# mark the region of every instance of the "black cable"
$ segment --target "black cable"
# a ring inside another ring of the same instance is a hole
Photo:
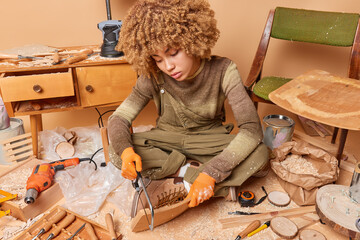
[[[99,110],[96,108],[95,109],[98,113],[99,114],[98,123],[99,128],[104,127],[104,125],[102,117],[106,114],[110,112],[112,112],[116,110],[111,110],[105,111],[105,112],[101,114]]]

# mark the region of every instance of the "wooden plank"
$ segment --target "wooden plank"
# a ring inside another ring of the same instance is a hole
[[[266,221],[276,216],[290,217],[291,216],[303,215],[303,214],[315,212],[315,206],[304,206],[306,207],[302,207],[271,212],[258,214],[247,216],[238,216],[229,218],[219,219],[219,221],[222,225],[223,229],[240,226],[239,225],[251,222],[255,220]]]
[[[269,94],[270,100],[279,106],[291,112],[318,122],[343,129],[354,130],[360,130],[360,101],[358,101],[360,94],[360,81],[355,79],[346,78],[333,75],[327,72],[319,70],[312,70],[295,78]]]

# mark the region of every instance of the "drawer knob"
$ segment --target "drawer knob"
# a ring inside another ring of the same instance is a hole
[[[40,85],[37,84],[33,86],[33,90],[37,93],[43,92],[41,91],[43,90],[42,87]]]
[[[91,92],[95,91],[94,90],[92,86],[90,85],[88,85],[85,87],[86,91]]]

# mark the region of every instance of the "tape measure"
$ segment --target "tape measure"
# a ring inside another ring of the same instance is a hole
[[[249,191],[241,191],[238,196],[238,200],[242,208],[243,207],[252,207],[259,204],[265,200],[268,194],[267,193],[264,187],[262,187],[262,191],[263,190],[265,194],[256,204],[255,201],[255,195],[253,192]]]
[[[253,192],[249,191],[243,191],[239,193],[238,200],[241,206],[244,207],[251,207],[255,206],[255,196]]]

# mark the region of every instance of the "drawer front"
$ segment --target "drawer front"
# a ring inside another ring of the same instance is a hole
[[[122,101],[129,95],[132,90],[132,88],[135,84],[137,77],[135,72],[134,72],[129,64],[119,64],[115,65],[101,66],[84,67],[80,67],[76,68],[76,71],[80,95],[81,105],[84,107],[100,105],[109,104]]]
[[[69,96],[74,96],[74,88],[72,74],[70,68],[68,72],[40,74],[11,76],[7,77],[5,74],[0,80],[0,84],[2,96],[4,102],[10,102],[39,99],[60,97]]]

